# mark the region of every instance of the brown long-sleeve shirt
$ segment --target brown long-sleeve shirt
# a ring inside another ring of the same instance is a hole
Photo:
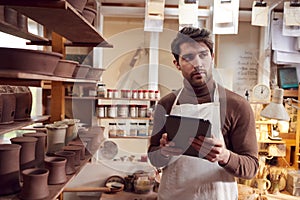
[[[222,166],[228,172],[237,177],[248,179],[254,177],[258,168],[258,151],[255,127],[255,121],[252,109],[248,102],[242,97],[237,94],[218,85],[220,108],[222,132],[227,149],[230,150],[230,157],[228,163]],[[168,94],[159,101],[154,113],[154,125],[149,147],[148,152],[149,159],[154,166],[159,167],[163,167],[167,165],[170,159],[161,155],[159,150],[160,148],[160,141],[162,134],[166,132],[164,124],[166,119],[164,115],[170,113],[173,104],[179,91]],[[185,86],[178,100],[177,104],[192,103],[194,104],[211,102],[213,98],[213,92],[209,92],[208,87],[193,89],[184,84]],[[214,88],[214,83],[210,83],[211,88]]]

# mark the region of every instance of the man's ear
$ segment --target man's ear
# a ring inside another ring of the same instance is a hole
[[[181,70],[181,68],[178,62],[176,61],[178,60],[173,60],[173,64],[175,65],[178,70]]]

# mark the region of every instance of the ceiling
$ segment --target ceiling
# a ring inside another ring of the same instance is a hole
[[[145,5],[146,0],[96,0],[101,3],[102,6],[114,6],[133,7],[144,7]],[[240,0],[240,9],[243,10],[251,10],[252,6],[254,0]],[[281,10],[283,6],[283,0],[264,0],[270,7],[278,2],[282,2],[275,8]],[[208,7],[213,4],[213,0],[198,0],[199,4],[199,7]],[[165,7],[177,7],[178,5],[178,0],[165,0]]]

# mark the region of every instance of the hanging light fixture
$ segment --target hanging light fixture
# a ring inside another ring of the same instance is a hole
[[[287,112],[284,106],[283,105],[283,94],[284,90],[281,88],[275,88],[273,92],[273,94],[271,102],[262,110],[260,114],[261,116],[266,118],[279,120],[288,121],[290,120],[289,114]]]

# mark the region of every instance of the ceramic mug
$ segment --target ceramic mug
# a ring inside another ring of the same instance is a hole
[[[256,179],[257,188],[262,191],[266,191],[267,190],[271,187],[271,182],[267,179]]]

